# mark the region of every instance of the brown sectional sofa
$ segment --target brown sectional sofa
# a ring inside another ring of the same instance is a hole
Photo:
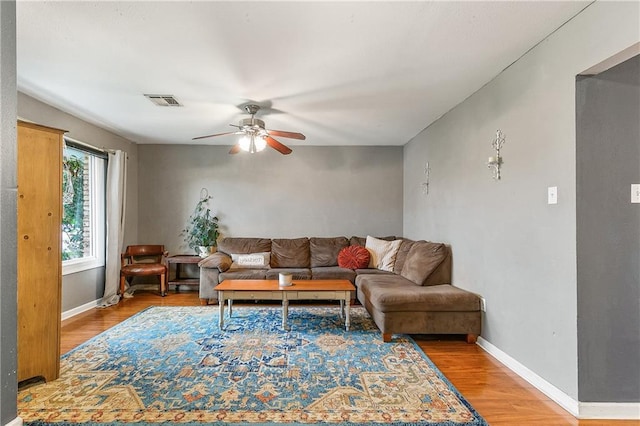
[[[225,279],[278,279],[279,272],[290,272],[294,279],[347,279],[355,284],[357,300],[366,308],[381,331],[384,341],[389,341],[393,333],[420,334],[466,334],[468,343],[474,342],[481,331],[480,299],[477,295],[451,285],[451,249],[444,244],[403,239],[396,256],[393,271],[386,271],[370,268],[352,270],[338,266],[338,252],[348,245],[358,245],[365,246],[366,238],[360,237],[269,239],[263,238],[224,238],[218,244],[218,251],[200,262],[200,283],[199,296],[203,305],[217,301],[217,293],[212,289]],[[237,254],[265,253],[268,265],[261,267],[243,267],[232,260]],[[382,237],[389,241],[396,237]]]

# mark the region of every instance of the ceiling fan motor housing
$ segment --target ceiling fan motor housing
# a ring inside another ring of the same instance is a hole
[[[257,132],[265,129],[265,124],[263,120],[253,118],[249,118],[240,120],[239,127],[243,130],[249,131],[250,130]]]

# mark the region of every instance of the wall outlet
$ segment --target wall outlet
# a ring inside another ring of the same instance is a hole
[[[480,308],[482,312],[486,312],[486,301],[484,297],[480,297]]]
[[[640,203],[640,184],[631,184],[631,203]]]
[[[557,187],[555,186],[553,187],[548,187],[548,204],[557,204],[558,202],[558,194]]]

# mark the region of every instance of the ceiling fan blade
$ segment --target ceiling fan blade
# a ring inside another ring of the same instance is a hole
[[[264,138],[267,144],[271,147],[280,152],[281,154],[286,155],[290,154],[292,151],[290,148],[284,145],[270,136],[265,136]]]
[[[307,139],[306,138],[302,133],[290,132],[286,131],[274,130],[267,130],[267,132],[271,135],[289,138],[303,140]]]
[[[220,136],[232,134],[237,133],[235,132],[226,132],[224,133],[220,133],[216,134],[208,135],[197,137],[192,138],[192,140],[195,140],[207,138]]]
[[[237,144],[230,149],[229,154],[237,154],[240,150],[240,146],[241,145]]]

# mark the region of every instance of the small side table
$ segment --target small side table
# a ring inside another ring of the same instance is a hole
[[[179,291],[180,285],[199,286],[199,277],[196,278],[192,277],[182,277],[182,264],[197,264],[202,260],[201,256],[181,254],[167,257],[166,262],[168,279],[167,280],[167,291],[171,285],[175,285],[176,291]],[[170,278],[171,264],[175,264],[175,279]]]

